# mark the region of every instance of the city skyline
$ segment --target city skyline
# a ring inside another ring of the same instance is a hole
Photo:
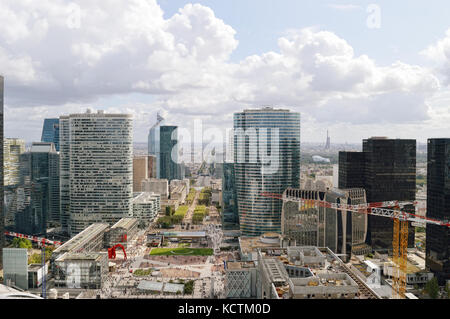
[[[50,1],[4,0],[0,2],[0,165],[0,194],[4,199],[0,211],[0,299],[171,299],[182,306],[168,307],[166,313],[191,314],[270,314],[270,299],[372,299],[450,299],[450,44],[449,1],[437,0],[431,5],[423,1],[273,0],[54,0]],[[223,304],[223,308],[189,305],[211,299]],[[237,304],[238,298],[251,300]]]
[[[327,138],[324,127],[329,128],[333,143],[356,143],[362,139],[380,135],[395,138],[413,138],[424,144],[428,138],[445,136],[450,113],[447,52],[450,40],[449,25],[439,5],[428,9],[434,18],[423,18],[422,23],[415,23],[415,17],[426,9],[419,1],[408,1],[409,12],[404,10],[405,3],[382,1],[374,8],[368,1],[357,5],[341,2],[313,1],[290,1],[278,6],[272,1],[223,4],[206,0],[194,5],[184,1],[131,1],[105,7],[103,3],[80,0],[65,4],[60,2],[36,6],[23,1],[4,1],[0,6],[9,22],[0,27],[0,69],[6,80],[5,127],[6,136],[39,142],[43,118],[56,118],[62,114],[79,113],[90,107],[110,113],[130,113],[134,115],[136,131],[135,142],[143,142],[157,112],[179,128],[200,118],[207,125],[221,128],[232,127],[232,114],[241,109],[269,105],[291,109],[302,114],[303,122],[302,141],[321,142]],[[253,18],[243,22],[237,17],[251,14]],[[18,18],[24,12],[36,13]],[[96,33],[97,29],[109,30]]]

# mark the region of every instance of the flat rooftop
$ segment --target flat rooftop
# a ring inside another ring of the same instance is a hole
[[[260,249],[264,250],[269,249],[281,249],[281,247],[279,243],[278,244],[270,243],[266,243],[262,242],[260,237],[239,237],[239,241],[241,250],[243,254],[247,254],[256,251],[256,249]]]
[[[105,232],[109,228],[108,224],[101,223],[97,223],[91,225],[80,233],[56,249],[55,249],[54,253],[59,253],[71,251],[76,251],[84,247],[88,243],[95,237],[100,234]]]
[[[67,260],[84,260],[99,261],[107,254],[105,253],[96,252],[78,253],[73,253],[69,252],[62,255],[56,259],[56,261],[61,262]]]
[[[161,196],[162,195],[151,192],[141,192],[137,193],[134,193],[133,196],[133,203],[139,204],[140,203],[147,203],[161,198]]]
[[[254,262],[252,261],[248,262],[227,262],[227,269],[232,270],[246,269],[250,268],[254,268],[256,267]]]
[[[166,237],[174,237],[181,238],[185,237],[192,238],[202,238],[206,237],[206,232],[165,232],[161,234],[165,236]]]
[[[110,228],[112,229],[121,228],[125,229],[129,229],[134,226],[138,223],[138,220],[134,218],[124,218],[120,220]]]

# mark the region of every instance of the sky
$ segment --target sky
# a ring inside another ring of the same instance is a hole
[[[287,0],[207,0],[194,2],[182,0],[40,0],[1,0],[0,9],[0,72],[5,78],[5,136],[22,138],[29,142],[40,140],[44,119],[72,113],[85,112],[87,108],[114,113],[130,113],[134,115],[134,141],[144,143],[158,111],[166,119],[164,123],[192,129],[194,121],[202,121],[203,128],[223,132],[233,126],[233,113],[245,109],[271,105],[301,113],[302,142],[325,142],[328,128],[333,143],[360,143],[362,139],[374,136],[387,136],[393,138],[413,138],[423,143],[429,138],[450,136],[450,2],[443,0],[426,1],[412,0],[385,1]]]

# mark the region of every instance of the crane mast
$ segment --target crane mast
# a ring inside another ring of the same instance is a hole
[[[408,237],[408,222],[414,222],[421,225],[432,224],[446,227],[450,227],[450,221],[447,220],[443,221],[430,218],[403,211],[402,208],[407,205],[417,205],[417,201],[390,201],[370,203],[354,205],[335,203],[331,203],[319,200],[306,199],[287,195],[285,192],[283,195],[264,192],[261,196],[278,200],[285,200],[299,203],[303,207],[314,208],[321,207],[350,212],[384,217],[393,219],[394,224],[393,235],[393,257],[392,259],[394,264],[392,276],[393,284],[392,282],[393,299],[405,298],[407,275],[407,259]]]

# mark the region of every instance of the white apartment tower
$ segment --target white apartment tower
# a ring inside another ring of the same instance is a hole
[[[60,118],[60,150],[61,154],[60,163],[61,213],[63,227],[72,237],[94,223],[108,223],[112,225],[121,219],[132,214],[133,204],[133,147],[132,116],[125,114],[105,114],[102,110],[95,113],[88,111],[83,114],[73,114]]]

